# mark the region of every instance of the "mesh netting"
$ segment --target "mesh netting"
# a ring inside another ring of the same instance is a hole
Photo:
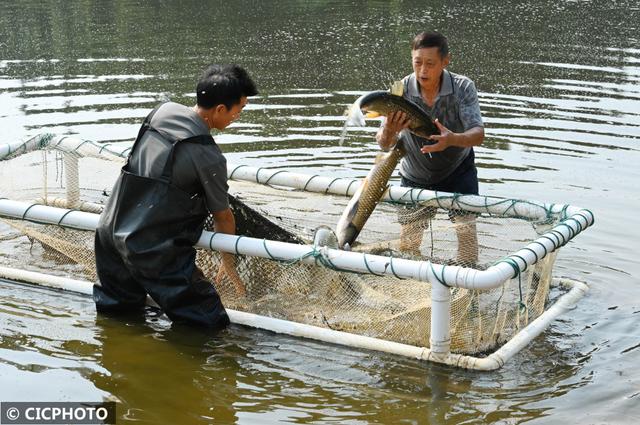
[[[418,346],[429,346],[431,312],[430,303],[431,286],[428,282],[336,270],[321,264],[309,265],[299,261],[281,262],[265,258],[236,255],[237,270],[247,289],[246,297],[238,297],[233,286],[225,280],[215,283],[226,307],[247,312]],[[486,213],[473,214],[431,206],[382,203],[372,213],[352,250],[388,256],[432,261],[439,264],[460,265],[482,270],[526,245],[554,223],[535,223],[519,218],[496,217]],[[476,353],[488,351],[505,342],[543,311],[547,297],[555,255],[551,253],[497,289],[482,292],[452,287],[451,334],[451,351],[458,353]],[[54,152],[32,152],[0,163],[0,197],[41,203],[46,198],[49,204],[99,211],[118,174],[121,163],[81,157],[77,164]],[[93,247],[93,233],[5,218],[0,228],[0,255],[4,264],[19,268],[92,280],[96,280]],[[248,218],[256,213],[272,222],[285,238],[292,235],[302,243],[312,243],[314,231],[322,225],[334,228],[349,198],[242,182],[230,181],[230,191],[250,212]],[[213,282],[221,262],[218,252],[198,250],[198,265]],[[75,167],[79,170],[79,190],[69,190],[75,179]],[[262,237],[254,230],[251,236]]]

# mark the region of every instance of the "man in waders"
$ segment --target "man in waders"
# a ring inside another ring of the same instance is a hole
[[[98,313],[109,313],[139,311],[145,304],[147,293],[173,321],[201,325],[215,329],[223,328],[230,322],[217,292],[195,264],[196,252],[193,246],[200,236],[209,215],[213,215],[215,231],[235,235],[235,219],[229,207],[226,160],[209,132],[214,128],[221,130],[237,119],[247,102],[247,97],[258,94],[255,85],[244,69],[235,65],[211,65],[205,71],[197,85],[197,105],[190,107],[171,102],[158,105],[144,120],[127,162],[116,182],[97,227],[95,243],[97,273],[100,283],[95,285],[93,293]],[[218,278],[225,275],[233,282],[239,295],[244,295],[244,287],[236,272],[233,255],[224,254]]]

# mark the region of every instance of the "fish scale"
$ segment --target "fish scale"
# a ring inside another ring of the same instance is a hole
[[[381,153],[377,156],[375,163],[346,207],[336,226],[336,234],[340,248],[348,249],[354,242],[383,195],[388,186],[388,182],[395,168],[405,152],[400,140],[392,150]],[[351,108],[347,121],[347,125],[365,125],[364,115],[361,111],[372,112],[386,116],[394,112],[400,111],[405,113],[409,121],[408,130],[420,137],[427,138],[432,135],[439,134],[439,130],[428,115],[417,105],[400,96],[384,91],[374,91],[360,97]]]
[[[336,231],[339,247],[344,248],[345,244],[352,245],[380,200],[388,186],[388,181],[399,161],[405,153],[401,142],[398,142],[394,148],[388,152],[384,152],[379,154],[374,165],[367,175],[345,209],[338,223]]]

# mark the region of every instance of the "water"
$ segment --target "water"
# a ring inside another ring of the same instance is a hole
[[[588,281],[591,294],[502,369],[489,373],[463,371],[377,353],[357,351],[233,326],[215,337],[173,327],[162,317],[147,316],[146,322],[97,318],[91,301],[82,297],[0,283],[0,400],[97,400],[114,397],[121,402],[118,423],[459,423],[637,423],[640,419],[640,336],[637,331],[640,320],[638,241],[640,106],[640,14],[637,2],[519,1],[462,2],[452,7],[426,1],[379,1],[183,2],[178,4],[134,1],[23,1],[0,2],[0,123],[4,143],[45,131],[102,141],[129,141],[135,136],[140,121],[157,101],[169,98],[190,105],[197,74],[210,62],[239,62],[253,74],[262,94],[251,102],[238,123],[216,138],[231,162],[345,176],[365,176],[374,156],[376,124],[350,132],[343,146],[339,145],[344,109],[363,92],[383,88],[410,72],[408,42],[418,30],[436,28],[449,36],[453,58],[450,70],[472,77],[478,86],[487,137],[476,153],[483,194],[576,204],[594,210],[597,224],[560,251],[555,274]]]

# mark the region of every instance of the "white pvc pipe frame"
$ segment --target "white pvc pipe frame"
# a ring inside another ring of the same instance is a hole
[[[377,351],[469,369],[485,371],[498,369],[539,335],[560,315],[574,308],[576,304],[588,291],[588,286],[581,282],[566,279],[560,280],[554,279],[554,283],[571,290],[559,298],[553,305],[496,351],[484,358],[450,353],[436,353],[428,348],[408,345],[288,321],[227,309],[231,323],[267,330],[274,332],[357,348]],[[68,291],[91,296],[93,283],[77,280],[0,266],[0,277],[45,287]]]
[[[528,202],[520,204],[505,204],[503,199],[478,196],[460,196],[464,201],[463,209],[478,212],[488,211],[497,214],[538,219],[546,218],[546,211],[569,216],[565,221],[509,257],[509,261],[503,261],[483,271],[456,266],[445,266],[429,262],[407,260],[301,245],[207,232],[203,232],[197,246],[202,248],[287,261],[296,260],[308,263],[317,263],[316,257],[322,256],[337,268],[357,272],[383,274],[431,282],[432,292],[431,349],[412,347],[423,351],[420,356],[411,356],[469,368],[490,369],[488,360],[450,354],[450,286],[481,290],[494,288],[503,284],[514,275],[513,264],[523,271],[594,223],[594,217],[590,211],[571,206]],[[292,187],[310,191],[339,194],[349,196],[357,190],[358,181],[350,179],[338,179],[242,166],[230,167],[229,177],[264,184]],[[0,199],[0,214],[8,217],[87,230],[95,230],[99,215]],[[20,145],[0,146],[0,159],[22,148],[24,152],[45,146],[82,156],[91,156],[120,161],[130,148],[118,149],[72,138],[41,135]],[[551,320],[566,310],[562,305],[574,304],[586,291],[586,285],[574,283],[573,289],[546,312],[528,326],[500,349],[487,358],[502,358],[506,361],[543,330]],[[446,208],[461,208],[453,195],[391,186],[385,194],[385,200],[410,203],[417,202],[430,203]],[[270,330],[297,335],[292,329],[307,329],[307,325],[270,319]],[[375,342],[347,344],[363,348],[373,348],[377,345],[398,344],[369,338]],[[335,343],[333,331],[316,327],[320,339]],[[263,317],[251,321],[244,316],[244,320],[256,324],[266,323]],[[406,348],[394,347],[398,354],[406,353]],[[490,364],[501,366],[505,361],[498,361]],[[352,338],[366,338],[345,333]],[[241,316],[249,313],[236,312]]]

